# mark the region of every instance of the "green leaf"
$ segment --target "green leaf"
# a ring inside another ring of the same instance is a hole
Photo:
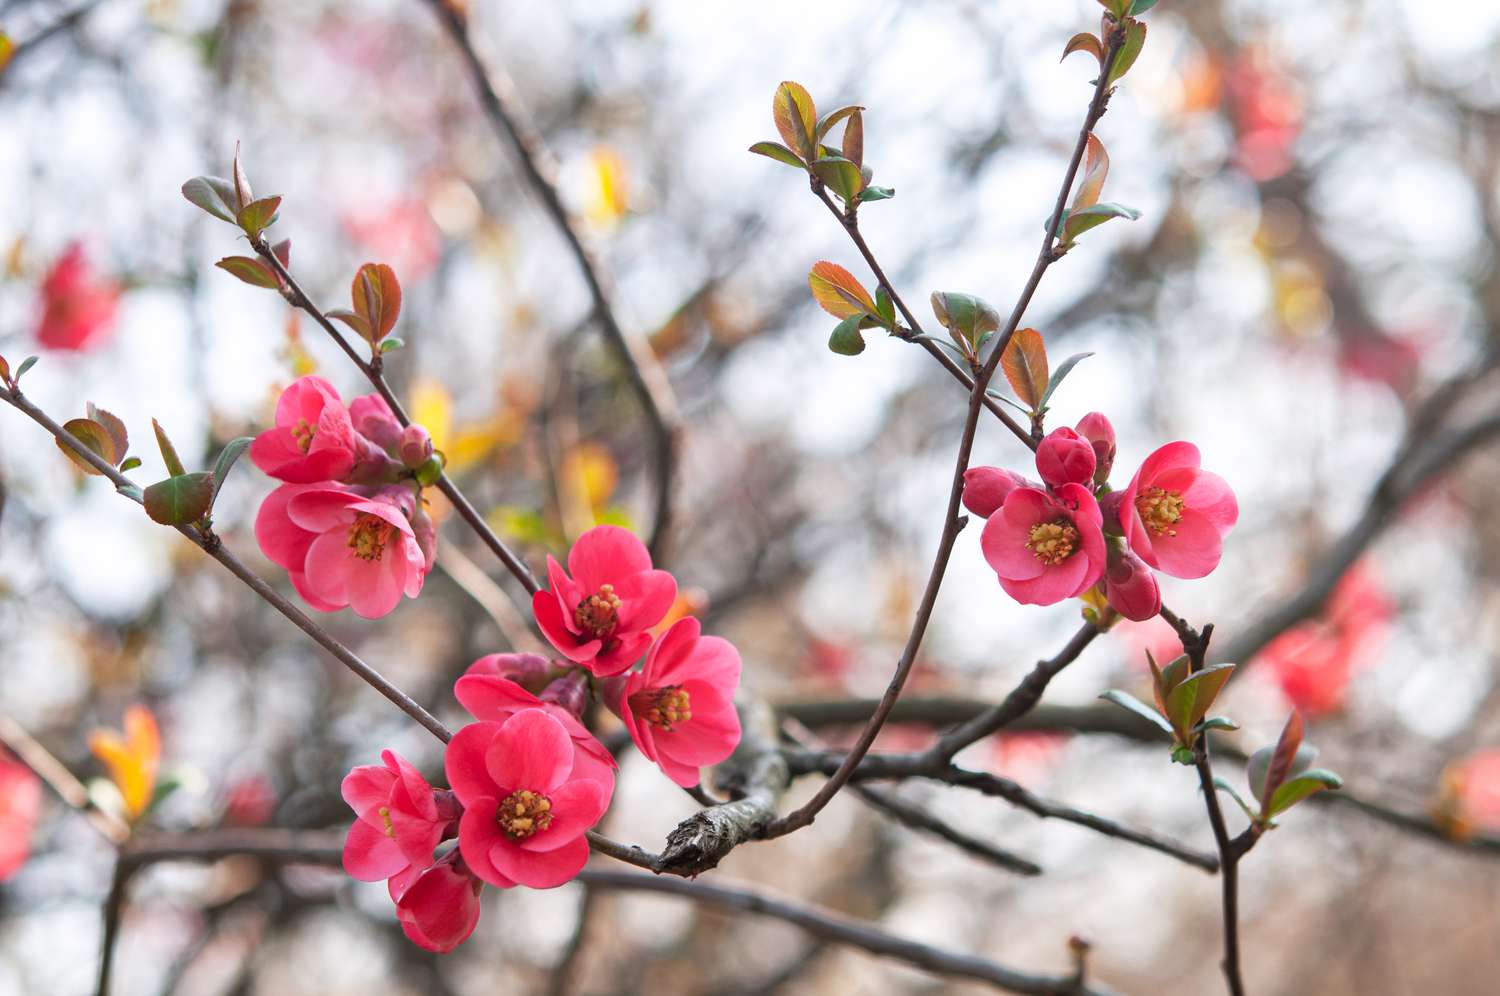
[[[841,157],[829,157],[815,161],[812,165],[812,172],[847,203],[856,200],[865,185],[859,167],[854,163]]]
[[[1043,407],[1063,380],[1080,361],[1095,354],[1092,352],[1084,352],[1071,355],[1052,373],[1040,402]]]
[[[891,198],[895,196],[895,188],[878,186],[868,186],[859,194],[858,201],[863,202],[877,201]]]
[[[816,142],[822,143],[830,130],[840,121],[849,118],[865,108],[861,105],[846,105],[823,116],[816,125],[814,136]]]
[[[1117,20],[1123,17],[1126,9],[1130,5],[1130,0],[1099,0],[1100,4],[1114,16]]]
[[[1166,714],[1178,730],[1187,733],[1203,718],[1235,669],[1234,664],[1219,664],[1207,667],[1183,679],[1168,695]]]
[[[986,395],[1008,405],[1024,415],[1030,416],[1030,410],[997,390],[987,389]],[[928,335],[927,339],[948,347],[950,351],[956,352],[950,344],[942,342]]]
[[[362,316],[346,309],[333,309],[325,312],[325,317],[339,321],[345,324],[366,340],[370,340],[370,331],[368,323]]]
[[[253,437],[243,436],[231,440],[221,451],[216,461],[212,475],[216,492],[223,484],[233,466],[253,441]]]
[[[1128,19],[1123,22],[1126,36],[1113,62],[1105,86],[1112,86],[1128,72],[1138,57],[1145,43],[1147,31],[1145,23],[1138,20]]]
[[[152,423],[163,459],[170,475],[174,476],[181,476],[187,473],[173,445],[164,430],[154,418]]]
[[[186,181],[181,188],[182,194],[188,201],[216,218],[233,224],[237,213],[233,206],[233,187],[229,181],[216,177],[199,176]]]
[[[19,384],[22,376],[30,370],[38,361],[39,357],[34,355],[24,359],[15,372],[12,379],[12,384]]]
[[[127,428],[118,417],[107,411],[99,408],[90,402],[86,404],[86,411],[88,418],[103,426],[109,435],[114,446],[115,459],[110,462],[117,463],[123,458],[128,450],[129,441]]]
[[[236,221],[251,239],[257,239],[264,229],[270,226],[276,219],[281,197],[273,196],[248,203],[238,213]]]
[[[240,162],[240,146],[237,141],[232,166],[232,186],[234,197],[233,201],[227,202],[234,206],[236,215],[255,200],[247,175]]]
[[[1128,14],[1133,17],[1145,13],[1155,6],[1158,0],[1134,0],[1129,10]]]
[[[877,315],[883,320],[887,328],[893,327],[895,323],[895,311],[892,299],[883,284],[877,287],[875,298]]]
[[[215,266],[226,271],[240,280],[253,286],[276,290],[279,285],[276,275],[263,263],[258,259],[242,256],[225,257],[217,262]]]
[[[145,509],[150,518],[163,525],[182,526],[201,520],[211,508],[215,492],[213,476],[205,471],[176,475],[145,488],[143,495]]]
[[[139,486],[132,483],[128,483],[115,486],[117,493],[125,496],[139,503],[143,501],[143,491]]]
[[[1226,780],[1219,776],[1214,776],[1213,782],[1216,788],[1229,794],[1240,807],[1247,817],[1253,822],[1260,822],[1260,815],[1251,809],[1246,802],[1240,795]]]
[[[1101,202],[1069,213],[1062,226],[1062,237],[1065,243],[1070,244],[1080,235],[1116,217],[1132,220],[1138,219],[1141,213],[1139,210],[1112,202]]]
[[[137,457],[132,456],[123,461],[119,466],[120,472],[127,472],[141,466],[142,461]]]
[[[1213,730],[1234,731],[1240,729],[1239,724],[1226,717],[1211,717],[1203,720],[1194,726],[1192,732],[1201,733]]]
[[[1312,769],[1287,780],[1276,789],[1265,809],[1265,818],[1274,817],[1319,791],[1340,789],[1343,783],[1339,775],[1324,769]]]
[[[1147,720],[1168,735],[1172,735],[1174,731],[1166,719],[1154,709],[1134,696],[1121,690],[1111,689],[1102,693],[1099,698],[1111,702],[1124,708],[1142,718]]]
[[[805,170],[806,166],[798,156],[790,149],[779,143],[766,141],[756,143],[749,148],[750,152],[768,157],[779,162]]]
[[[106,463],[112,465],[116,463],[121,455],[116,453],[114,441],[105,426],[91,419],[85,418],[75,418],[64,423],[63,428],[84,446],[97,455]],[[103,476],[102,472],[79,455],[62,440],[58,438],[56,445],[79,469],[90,475]]]
[[[828,345],[833,352],[843,355],[857,355],[865,350],[865,343],[859,331],[859,325],[863,315],[852,315],[838,323],[830,337]]]
[[[394,351],[401,348],[405,345],[404,340],[398,337],[391,336],[382,340],[379,346],[379,350],[382,354]]]
[[[930,298],[931,307],[937,320],[961,346],[966,343],[970,350],[977,355],[980,344],[985,335],[999,330],[1000,317],[996,310],[977,296],[954,292],[933,292]]]

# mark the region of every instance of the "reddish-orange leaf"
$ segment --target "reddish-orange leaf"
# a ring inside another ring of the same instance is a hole
[[[819,260],[811,269],[808,279],[810,288],[818,304],[827,312],[837,318],[844,319],[858,315],[876,313],[876,307],[869,293],[849,271],[833,262]]]
[[[1263,799],[1268,800],[1273,796],[1277,788],[1286,780],[1302,742],[1304,734],[1304,724],[1300,711],[1293,710],[1280,736],[1267,770]]]
[[[1090,133],[1087,138],[1087,151],[1084,168],[1084,174],[1073,202],[1071,211],[1075,211],[1095,205],[1099,200],[1109,168],[1109,157],[1102,143],[1096,136]]]
[[[1101,65],[1103,60],[1103,50],[1099,37],[1087,32],[1080,32],[1072,37],[1065,47],[1062,59],[1076,51],[1084,51],[1092,54]]]
[[[1014,333],[1002,357],[1002,367],[1006,377],[1018,397],[1035,411],[1038,407],[1042,396],[1045,391],[1049,374],[1045,347],[1041,334],[1034,329],[1022,328]]]
[[[386,264],[366,263],[358,271],[352,285],[353,312],[364,318],[369,328],[369,337],[372,342],[378,342],[391,332],[399,315],[402,297],[400,285],[393,270]]]
[[[773,100],[773,115],[777,129],[787,146],[798,152],[804,159],[810,162],[817,158],[814,138],[817,126],[815,105],[809,93],[801,85],[791,81],[784,81],[779,86]]]
[[[89,737],[90,749],[107,767],[123,798],[128,818],[133,821],[145,812],[150,803],[155,785],[160,753],[160,736],[154,716],[145,706],[133,705],[126,709],[124,717],[124,733],[103,729],[95,730]]]

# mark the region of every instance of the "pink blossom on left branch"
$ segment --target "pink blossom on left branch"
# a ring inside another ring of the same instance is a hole
[[[54,350],[83,351],[97,345],[111,332],[115,324],[121,290],[116,283],[96,274],[82,243],[73,241],[57,259],[44,277],[41,287],[39,315],[35,338],[42,347]]]
[[[0,749],[0,882],[7,880],[19,870],[30,854],[30,842],[41,812],[43,794],[40,780],[25,766]]]

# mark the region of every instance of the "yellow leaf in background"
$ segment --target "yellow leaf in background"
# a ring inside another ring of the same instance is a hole
[[[90,751],[107,766],[125,804],[127,818],[132,821],[138,819],[149,806],[155,786],[160,753],[160,740],[158,726],[150,710],[143,706],[134,705],[127,708],[124,714],[124,733],[105,729],[95,730],[89,737]]]
[[[613,494],[618,484],[618,466],[605,447],[595,442],[583,442],[564,456],[561,469],[562,484],[570,495],[582,501],[596,515]]]
[[[12,278],[20,276],[24,262],[25,236],[17,236],[10,246],[6,254],[5,265],[5,275]],[[0,42],[1,47],[5,43]]]
[[[433,378],[421,377],[414,386],[411,395],[411,420],[426,428],[433,441],[434,448],[442,451],[446,454],[452,438],[452,398],[444,386]]]
[[[3,73],[6,67],[10,61],[15,51],[15,44],[11,38],[2,30],[0,30],[0,73]]]
[[[676,599],[661,622],[651,630],[653,636],[660,635],[681,619],[691,616],[701,616],[710,607],[707,592],[699,588],[679,589]]]
[[[586,211],[589,220],[602,227],[612,227],[628,212],[628,180],[623,159],[612,149],[606,146],[598,146],[591,153],[589,165],[589,194]]]
[[[472,426],[461,427],[455,431],[450,445],[444,449],[450,471],[456,473],[481,462],[497,450],[509,447],[520,439],[520,422],[503,412],[486,422]]]
[[[287,313],[283,347],[277,352],[278,359],[287,364],[294,379],[316,372],[317,368],[316,361],[303,345],[297,312],[289,307]]]

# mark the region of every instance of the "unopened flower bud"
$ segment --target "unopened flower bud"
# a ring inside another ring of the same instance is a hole
[[[1102,413],[1094,412],[1086,415],[1076,425],[1076,432],[1092,445],[1097,460],[1093,478],[1095,484],[1102,484],[1108,479],[1116,453],[1116,436],[1111,423]]]
[[[965,471],[964,478],[963,504],[970,512],[986,519],[1002,506],[1006,498],[1014,488],[1030,486],[1029,482],[1019,474],[997,467],[982,466],[972,467]]]
[[[1086,485],[1092,481],[1096,468],[1096,457],[1093,445],[1074,430],[1065,427],[1054,430],[1043,439],[1036,452],[1036,464],[1043,481],[1051,487],[1056,488],[1072,483]]]
[[[1105,575],[1105,590],[1109,605],[1126,618],[1135,621],[1147,620],[1158,614],[1161,607],[1160,589],[1154,573],[1139,557],[1129,550],[1117,551],[1111,548]]]
[[[1102,525],[1105,533],[1118,536],[1122,534],[1122,528],[1120,518],[1120,511],[1125,491],[1111,491],[1098,496],[1097,500],[1103,520]]]
[[[549,683],[538,696],[539,700],[556,704],[565,709],[576,718],[580,718],[589,701],[589,687],[587,674],[580,669],[565,675]]]
[[[436,525],[420,501],[414,511],[409,518],[417,544],[424,557],[426,568],[429,572],[435,563],[436,551]]]
[[[553,669],[553,662],[541,655],[530,653],[503,653],[487,655],[475,661],[465,675],[491,675],[515,682],[533,694],[537,694],[556,673]]]
[[[422,426],[413,424],[405,427],[401,433],[399,451],[403,463],[407,468],[415,470],[433,456],[433,443],[427,430]]]

